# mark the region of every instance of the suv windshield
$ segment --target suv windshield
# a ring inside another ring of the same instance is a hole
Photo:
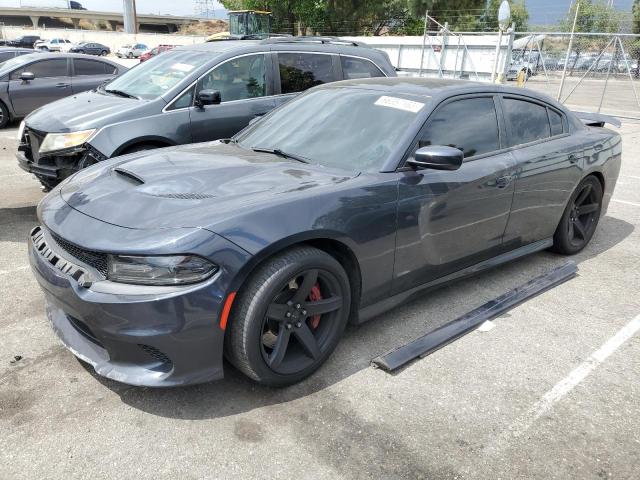
[[[152,100],[162,95],[179,83],[185,78],[191,75],[196,68],[211,60],[212,56],[209,52],[184,51],[175,51],[156,57],[133,68],[111,82],[105,87],[106,91],[115,90],[141,99]]]
[[[423,97],[389,96],[383,92],[354,88],[326,87],[316,90],[312,90],[288,102],[283,106],[237,135],[238,144],[243,148],[276,151],[287,156],[300,157],[312,163],[355,171],[379,171],[382,166],[425,104]]]

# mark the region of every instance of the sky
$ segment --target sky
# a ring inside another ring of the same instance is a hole
[[[555,23],[566,15],[572,0],[525,0],[530,16],[530,23],[534,25]],[[196,0],[136,0],[137,9],[139,13],[146,13],[182,15],[194,15],[196,11]],[[122,11],[122,0],[79,0],[85,8],[92,10],[113,11]],[[632,0],[613,0],[614,6],[619,9],[631,12]],[[218,1],[212,0],[212,4],[217,18],[226,18],[226,12]],[[30,1],[39,3],[54,2],[62,0],[22,0],[24,4]],[[0,0],[1,7],[5,0]],[[20,0],[12,0],[17,2]]]

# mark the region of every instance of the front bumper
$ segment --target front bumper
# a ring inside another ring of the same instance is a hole
[[[58,183],[77,171],[81,169],[108,158],[89,144],[63,150],[42,154],[38,151],[40,145],[46,136],[46,132],[40,132],[26,127],[19,144],[16,156],[20,168],[41,178],[47,179],[51,183]]]
[[[224,332],[220,327],[218,320],[225,294],[221,286],[226,285],[225,269],[221,269],[214,277],[201,284],[178,287],[147,287],[118,284],[104,280],[91,283],[84,280],[93,276],[95,271],[88,265],[69,255],[56,242],[47,230],[36,227],[29,240],[29,256],[31,267],[45,295],[46,313],[54,331],[65,346],[77,357],[92,365],[99,375],[127,384],[152,387],[177,386],[212,381],[223,377],[223,350]]]

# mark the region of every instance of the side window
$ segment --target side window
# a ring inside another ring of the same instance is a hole
[[[240,57],[227,61],[212,70],[199,80],[198,85],[198,91],[207,89],[220,91],[222,103],[223,102],[266,96],[266,81],[265,56],[261,54]]]
[[[428,119],[426,128],[421,135],[417,148],[432,145],[441,145],[454,147],[463,151],[465,158],[495,151],[500,149],[498,122],[493,97],[480,97],[454,101],[439,108]]]
[[[285,94],[290,93],[300,92],[317,85],[335,81],[337,80],[334,74],[332,62],[332,55],[299,53],[284,53],[280,52],[278,55],[279,68],[281,85],[281,93]]]
[[[192,106],[194,93],[194,88],[190,88],[190,89],[181,95],[172,105],[166,109],[168,110],[175,110],[185,108]]]
[[[105,64],[101,62],[81,59],[74,59],[75,74],[76,76],[91,75],[106,75]]]
[[[340,56],[344,79],[357,79],[362,78],[381,77],[385,75],[374,65],[371,61],[354,57]]]
[[[505,98],[503,102],[505,113],[505,122],[510,126],[511,136],[511,145],[517,145],[527,143],[550,137],[550,125],[546,107],[532,102],[510,98]]]
[[[67,59],[53,59],[51,60],[46,60],[33,63],[11,73],[11,80],[19,79],[22,72],[30,72],[34,74],[36,79],[41,78],[68,76],[67,67]]]
[[[553,109],[549,108],[548,110],[549,118],[551,129],[551,136],[559,135],[563,133],[563,122],[562,115]]]

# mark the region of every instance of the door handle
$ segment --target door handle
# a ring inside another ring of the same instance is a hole
[[[57,88],[65,88],[70,86],[70,84],[64,83],[58,83],[54,86]]]

